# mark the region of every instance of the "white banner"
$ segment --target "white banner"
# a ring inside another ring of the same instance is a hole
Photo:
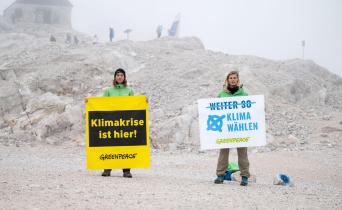
[[[262,146],[266,145],[264,95],[254,95],[252,96],[226,97],[222,98],[198,99],[199,122],[200,132],[201,150],[212,149],[245,147],[258,146]]]

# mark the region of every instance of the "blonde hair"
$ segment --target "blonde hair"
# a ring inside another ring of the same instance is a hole
[[[239,72],[234,70],[235,71],[230,71],[227,76],[225,81],[224,86],[226,89],[228,86],[228,80],[231,75],[236,75],[238,79],[237,86],[240,86]]]

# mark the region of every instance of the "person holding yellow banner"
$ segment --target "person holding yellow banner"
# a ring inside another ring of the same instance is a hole
[[[133,96],[134,94],[133,89],[127,86],[126,74],[124,70],[120,68],[116,70],[114,74],[113,86],[108,88],[104,91],[103,96],[108,96],[106,97],[113,96]],[[123,169],[123,177],[130,178],[132,178],[132,175],[129,168],[128,169],[126,168],[127,169]],[[113,169],[104,169],[102,176],[110,176],[111,170]]]
[[[237,71],[231,71],[227,76],[225,82],[224,89],[218,95],[219,98],[223,97],[246,96],[248,95],[240,85],[239,74]],[[240,186],[248,186],[248,178],[250,177],[249,168],[249,162],[247,152],[247,146],[242,148],[237,148],[238,156],[238,164],[240,169],[241,181]],[[229,161],[229,148],[220,149],[219,157],[218,160],[216,173],[217,177],[214,182],[215,184],[219,184],[223,183],[225,174]]]

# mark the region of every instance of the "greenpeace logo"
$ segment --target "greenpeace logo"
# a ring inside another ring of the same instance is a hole
[[[250,137],[246,137],[242,138],[232,138],[218,139],[216,140],[216,144],[232,143],[236,143],[247,142],[249,141]]]
[[[119,159],[135,159],[137,155],[137,153],[130,154],[126,153],[127,154],[101,154],[99,157],[99,159],[105,161],[103,160]]]

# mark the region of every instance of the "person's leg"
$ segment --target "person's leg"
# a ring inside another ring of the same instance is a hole
[[[102,176],[110,176],[111,170],[113,169],[104,169],[103,174],[102,172]]]
[[[223,149],[220,149],[220,151],[217,166],[216,172],[217,178],[215,179],[215,183],[220,184],[218,183],[223,183],[225,173],[227,169],[227,167],[229,160],[229,149],[227,148]]]
[[[217,166],[216,175],[219,176],[224,176],[225,172],[226,172],[229,160],[229,149],[227,148],[223,149],[220,149],[220,150]]]
[[[245,147],[241,148],[237,148],[238,156],[238,163],[241,175],[241,176],[245,176],[249,178],[250,177],[249,168],[249,161],[248,159],[247,148]]]
[[[241,148],[237,148],[238,156],[238,163],[240,170],[240,174],[242,178],[241,183],[241,185],[246,186],[248,183],[248,178],[250,177],[249,166],[249,161],[248,159],[247,148],[245,147]]]
[[[130,173],[130,169],[123,169],[123,177],[130,178],[132,178],[132,174]]]

